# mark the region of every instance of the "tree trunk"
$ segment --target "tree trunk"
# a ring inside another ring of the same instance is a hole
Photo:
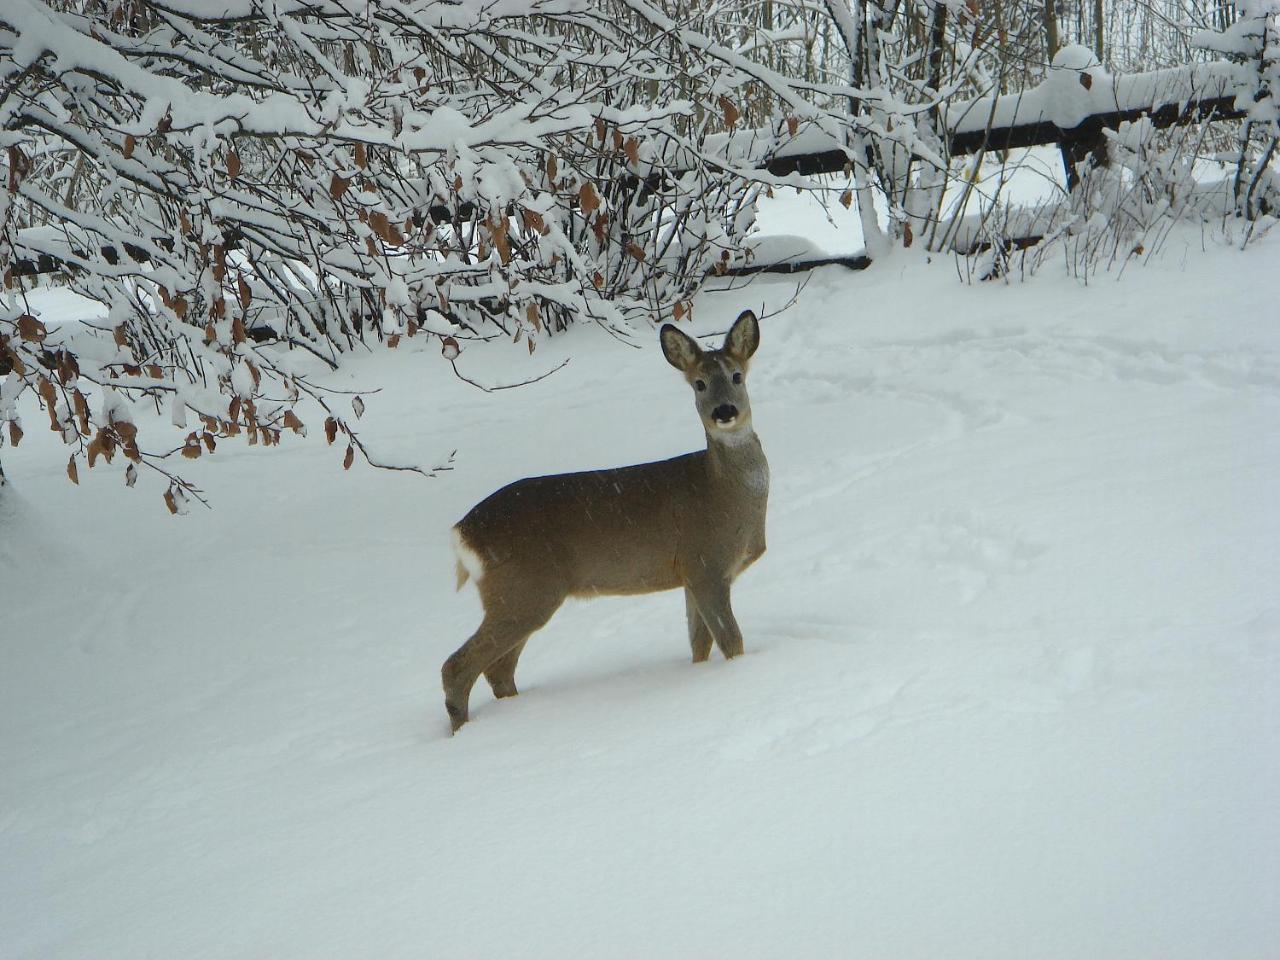
[[[1059,39],[1056,8],[1056,0],[1045,0],[1043,18],[1045,34],[1046,54],[1046,64],[1051,63],[1059,48]]]
[[[1105,39],[1104,18],[1104,0],[1094,0],[1093,8],[1095,37],[1095,50],[1099,63],[1105,67],[1105,54],[1104,43]]]

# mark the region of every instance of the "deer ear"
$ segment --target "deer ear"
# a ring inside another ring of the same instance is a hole
[[[703,352],[692,338],[671,324],[664,324],[660,331],[660,342],[665,357],[670,364],[683,372],[691,369]]]
[[[757,350],[760,340],[760,335],[757,317],[750,309],[741,313],[726,336],[723,351],[741,363],[745,363]]]

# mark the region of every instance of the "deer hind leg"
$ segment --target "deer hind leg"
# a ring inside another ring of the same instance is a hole
[[[499,699],[516,696],[519,692],[515,683],[515,673],[519,658],[527,642],[527,637],[506,653],[497,658],[484,669],[483,674],[491,687],[495,697]]]
[[[468,720],[470,692],[479,676],[499,666],[498,661],[510,658],[510,691],[514,695],[514,675],[515,663],[528,637],[547,622],[564,599],[559,593],[547,593],[537,598],[523,597],[524,602],[519,607],[499,601],[486,604],[486,615],[479,628],[442,666],[442,678],[446,707],[454,733]]]
[[[696,663],[703,662],[709,659],[713,641],[712,635],[698,608],[692,591],[687,585],[684,591],[688,632],[692,653],[692,661]]]
[[[716,645],[728,660],[744,652],[742,634],[732,610],[730,599],[730,583],[728,578],[713,578],[709,577],[689,582],[687,588]]]

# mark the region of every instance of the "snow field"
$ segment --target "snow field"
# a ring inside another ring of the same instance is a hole
[[[28,440],[3,455],[13,486],[0,500],[0,955],[7,957],[509,957],[1270,958],[1280,940],[1279,700],[1280,358],[1274,236],[1240,252],[1201,245],[1178,233],[1153,264],[1083,286],[1049,268],[1026,284],[961,286],[950,259],[900,255],[861,273],[820,269],[787,311],[795,280],[764,278],[698,299],[695,331],[721,333],[743,307],[762,309],[763,340],[750,377],[754,416],[773,471],[768,554],[738,581],[733,599],[749,652],[738,661],[690,665],[679,593],[568,604],[530,643],[517,674],[522,696],[497,703],[478,685],[468,726],[451,739],[439,689],[438,666],[480,619],[473,589],[454,594],[448,527],[477,499],[518,476],[636,462],[681,453],[702,442],[689,392],[647,335],[635,351],[586,326],[541,346],[531,361],[522,345],[464,351],[461,369],[486,383],[528,376],[572,355],[565,370],[521,390],[485,395],[454,380],[432,344],[359,358],[336,382],[387,387],[366,397],[365,436],[399,459],[431,460],[457,446],[457,469],[435,481],[341,465],[317,429],[270,452],[231,441],[187,469],[211,494],[216,510],[169,518],[154,484],[125,490],[118,464],[65,481],[65,455],[28,408]]]

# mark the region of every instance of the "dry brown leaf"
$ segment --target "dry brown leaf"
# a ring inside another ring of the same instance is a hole
[[[388,348],[394,349],[398,347],[401,338],[400,334],[396,333],[387,338],[387,344]]]
[[[164,500],[171,514],[177,515],[178,511],[178,508],[172,487],[164,493]]]
[[[348,444],[344,458],[343,465],[344,470],[349,470],[354,462],[354,447],[352,444]]]
[[[527,229],[535,231],[544,236],[548,231],[544,219],[540,213],[526,208],[522,208],[522,219],[524,224]]]
[[[20,337],[25,341],[32,342],[43,342],[48,333],[44,324],[34,316],[29,314],[24,314],[17,319],[17,326]]]
[[[67,475],[73,484],[79,485],[77,465],[74,454],[70,458],[66,469]]]
[[[622,148],[625,155],[629,163],[633,165],[639,165],[640,161],[638,149],[639,145],[638,139],[634,137],[628,137],[625,141]]]
[[[846,210],[850,208],[853,198],[850,190],[845,190],[840,196],[839,201]]]
[[[735,126],[740,116],[740,111],[726,96],[722,95],[718,99],[718,103],[721,108],[725,125],[731,129]]]
[[[17,447],[19,444],[24,434],[17,422],[11,420],[8,425],[10,442],[12,446]]]
[[[333,200],[338,200],[346,193],[351,183],[350,179],[342,177],[335,173],[332,175],[329,190],[330,195]]]
[[[237,153],[233,150],[229,150],[227,156],[227,161],[226,165],[228,178],[232,180],[237,179],[241,170],[241,162]]]
[[[786,120],[789,135],[794,138],[798,132],[799,122],[798,118],[791,116]]]
[[[337,420],[331,416],[325,419],[324,428],[327,442],[330,446],[335,442],[337,433]]]
[[[69,351],[62,350],[57,353],[57,364],[59,377],[65,385],[78,378],[80,374],[79,366],[75,357]]]
[[[365,169],[367,165],[367,153],[364,143],[357,142],[354,149],[354,157],[356,166],[361,169]]]
[[[510,262],[511,256],[510,246],[507,237],[508,226],[506,219],[497,224],[490,224],[486,222],[494,248],[498,250],[502,264],[506,265]]]
[[[251,289],[241,273],[237,273],[237,290],[239,303],[242,309],[246,309],[250,306],[251,300]]]
[[[48,407],[52,407],[56,405],[56,392],[51,382],[42,374],[37,377],[37,393]]]
[[[553,183],[557,179],[558,171],[557,159],[555,155],[550,155],[546,164],[546,172],[549,181]]]
[[[589,216],[600,206],[600,198],[594,186],[590,181],[585,181],[579,191],[579,203],[580,207],[585,214]]]
[[[127,160],[131,158],[134,152],[136,145],[136,139],[131,135],[126,135],[123,145],[122,154],[123,158]]]
[[[630,255],[637,260],[642,262],[646,259],[646,255],[644,251],[640,246],[633,242],[627,244],[627,250]]]
[[[294,411],[290,410],[285,412],[282,421],[285,427],[290,429],[296,434],[301,432],[303,428],[302,423]]]
[[[72,398],[74,410],[79,422],[80,432],[84,435],[88,435],[89,431],[88,406],[86,398],[78,389],[72,392]]]
[[[404,238],[396,226],[392,224],[386,214],[380,211],[375,211],[369,215],[369,224],[376,234],[387,243],[397,246],[404,244]]]
[[[526,309],[526,317],[529,323],[533,326],[535,330],[541,330],[540,311],[537,302],[531,302]]]

